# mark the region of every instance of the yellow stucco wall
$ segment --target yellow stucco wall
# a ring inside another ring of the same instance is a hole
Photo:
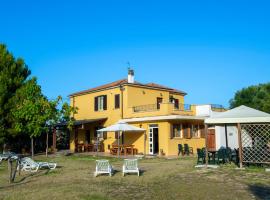
[[[70,105],[78,108],[78,113],[73,117],[77,120],[107,118],[106,122],[97,122],[86,125],[81,129],[78,130],[78,143],[85,143],[85,136],[86,130],[90,130],[90,138],[93,139],[94,135],[95,127],[100,126],[106,127],[115,123],[121,119],[121,95],[120,98],[120,109],[114,109],[114,98],[115,94],[121,94],[120,88],[115,88],[111,89],[77,96],[70,98]],[[126,85],[123,92],[124,118],[142,117],[174,114],[195,115],[195,110],[192,106],[192,111],[175,111],[173,104],[168,103],[170,95],[178,99],[180,104],[184,104],[184,96],[177,94],[171,94],[167,91],[157,90]],[[159,149],[162,149],[166,155],[177,155],[177,143],[187,143],[195,149],[204,146],[204,139],[170,139],[170,132],[171,130],[169,121],[158,121],[156,122],[148,122],[134,123],[133,125],[146,129],[146,153],[149,154],[149,124],[157,124],[159,128]],[[144,133],[125,133],[124,140],[125,144],[133,144],[140,154],[144,152]],[[161,105],[160,110],[134,113],[132,107],[136,106],[152,104],[156,104],[157,97],[163,98],[163,102]],[[107,110],[103,111],[94,111],[94,98],[101,95],[107,95]],[[105,152],[109,152],[108,145],[118,142],[115,138],[115,133],[109,133],[108,131],[106,139],[102,141]],[[75,150],[74,131],[72,131],[70,139],[70,149],[74,151]]]

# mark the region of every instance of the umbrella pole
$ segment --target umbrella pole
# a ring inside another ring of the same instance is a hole
[[[120,131],[118,131],[118,159],[120,156],[120,149],[119,145],[120,141],[119,143],[120,137]]]

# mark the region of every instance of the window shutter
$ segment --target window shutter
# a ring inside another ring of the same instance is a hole
[[[174,105],[175,109],[179,109],[179,100],[178,99],[174,99]]]
[[[95,97],[94,100],[94,110],[97,111],[98,111],[98,97]]]
[[[120,107],[120,96],[121,95],[117,94],[115,96],[115,109],[121,108]]]
[[[103,101],[104,99],[103,106],[103,110],[107,110],[107,95],[102,96],[104,97]]]

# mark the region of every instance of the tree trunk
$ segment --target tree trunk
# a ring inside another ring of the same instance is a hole
[[[34,140],[32,136],[31,138],[31,149],[32,159],[34,156]]]
[[[16,175],[17,170],[19,162],[19,158],[18,160],[17,158],[15,168],[13,171],[12,178],[12,182],[14,182]]]
[[[47,131],[46,140],[46,157],[48,157],[48,133]]]

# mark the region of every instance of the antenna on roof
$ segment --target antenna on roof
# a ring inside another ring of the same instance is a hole
[[[127,63],[128,67],[128,83],[134,83],[134,70],[131,68],[129,60]]]
[[[128,70],[132,69],[131,68],[131,66],[129,61],[127,62]]]

